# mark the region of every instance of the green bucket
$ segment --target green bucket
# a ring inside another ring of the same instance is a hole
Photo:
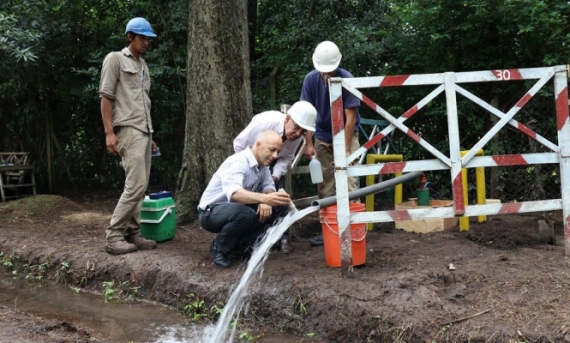
[[[174,238],[176,231],[176,216],[174,200],[170,197],[157,199],[149,199],[148,197],[144,199],[141,210],[141,218],[140,233],[142,237],[153,240],[157,242],[162,242]]]
[[[418,206],[430,206],[430,202],[429,189],[418,189],[417,192],[417,200]]]

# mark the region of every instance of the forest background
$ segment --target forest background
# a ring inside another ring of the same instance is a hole
[[[198,120],[187,105],[186,95],[189,88],[200,87],[200,81],[187,76],[187,61],[190,51],[196,51],[203,42],[188,39],[191,14],[198,6],[221,4],[226,0],[215,1],[43,0],[5,0],[0,3],[0,151],[28,151],[35,166],[39,192],[60,194],[122,188],[124,177],[117,158],[107,154],[97,91],[103,56],[125,46],[124,27],[130,18],[141,15],[149,20],[159,37],[153,40],[145,58],[151,70],[154,136],[163,156],[153,159],[150,190],[175,190],[182,163],[186,135],[185,124]],[[313,69],[311,57],[316,45],[323,40],[331,40],[338,45],[343,55],[341,66],[357,77],[541,67],[569,64],[568,45],[570,41],[570,3],[557,0],[402,0],[384,1],[362,0],[320,0],[304,1],[247,0],[248,56],[228,56],[228,61],[247,59],[250,67],[251,99],[242,108],[252,110],[247,118],[238,118],[240,123],[247,123],[254,114],[267,110],[278,110],[280,104],[291,104],[298,100],[304,76]],[[522,185],[536,179],[536,174],[529,168],[496,176],[503,181],[490,190],[504,200],[560,196],[556,166],[541,173],[548,194],[509,193],[505,190],[528,189]],[[406,123],[443,152],[447,148],[447,122],[444,98],[439,98]],[[545,87],[517,116],[517,120],[532,127],[546,137],[556,141],[556,134],[552,88]],[[366,89],[366,95],[397,117],[425,96],[430,90],[413,88]],[[470,102],[459,102],[460,124],[462,149],[471,147],[493,123],[488,114]],[[505,112],[516,103],[530,86],[526,81],[500,85],[474,85],[469,89]],[[524,138],[514,137],[507,131],[490,146],[491,153],[538,151]],[[425,153],[403,135],[394,135],[393,140],[398,151],[407,159],[426,158]],[[449,195],[449,177],[433,175],[432,180],[443,198]],[[308,182],[297,175],[296,195],[303,196]],[[231,139],[240,131],[221,124],[218,130]],[[364,118],[381,119],[378,114],[362,106],[361,113]],[[214,165],[233,152],[229,143]],[[239,112],[222,113],[228,121]],[[224,20],[233,20],[233,12],[227,11]]]

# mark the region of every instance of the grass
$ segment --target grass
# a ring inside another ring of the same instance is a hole
[[[60,196],[54,195],[36,195],[8,202],[0,203],[0,217],[7,216],[13,221],[25,216],[34,217],[40,217],[48,214],[52,214],[54,211],[73,208],[75,204],[71,201]]]

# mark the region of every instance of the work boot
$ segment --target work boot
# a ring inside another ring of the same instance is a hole
[[[134,252],[137,250],[137,246],[128,242],[124,240],[117,240],[119,241],[111,242],[107,242],[105,248],[106,252],[113,255],[127,254],[128,253]]]
[[[292,252],[293,251],[293,247],[291,245],[288,237],[283,237],[280,241],[280,252],[284,254],[288,254]]]
[[[318,235],[310,238],[310,244],[313,246],[322,246],[324,243],[323,237],[322,235]]]
[[[131,236],[126,236],[126,241],[135,245],[137,249],[142,250],[148,250],[153,249],[157,247],[157,243],[155,241],[146,239],[144,238],[140,235],[135,235]]]
[[[214,239],[210,247],[210,251],[213,261],[214,265],[219,268],[224,269],[230,268],[232,264],[230,260],[227,257],[221,250]]]

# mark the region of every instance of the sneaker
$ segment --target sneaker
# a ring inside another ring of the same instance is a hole
[[[124,240],[117,240],[119,241],[111,242],[107,242],[105,248],[106,252],[113,255],[127,254],[128,253],[134,252],[137,250],[137,246],[128,242]]]
[[[146,239],[144,238],[140,235],[136,235],[132,236],[127,236],[126,238],[127,242],[131,243],[135,245],[137,249],[144,250],[146,250],[153,249],[157,247],[157,243],[155,241]]]

